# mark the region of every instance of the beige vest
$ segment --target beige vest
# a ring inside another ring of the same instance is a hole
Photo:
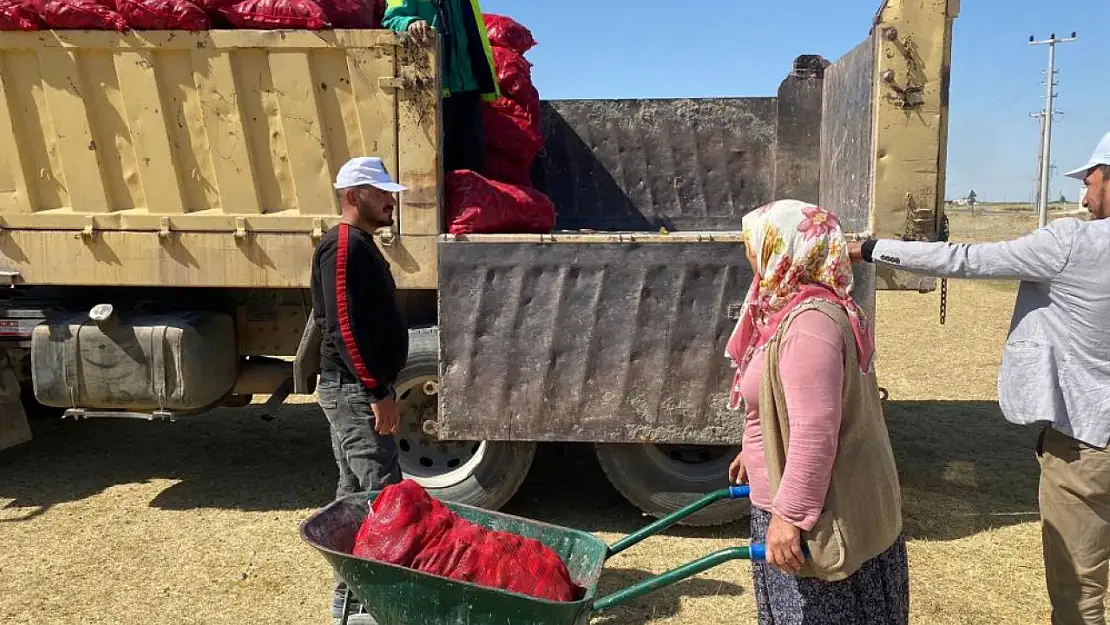
[[[854,336],[845,311],[838,305],[823,300],[802,304],[786,317],[767,347],[759,397],[759,409],[764,449],[772,498],[777,492],[785,466],[789,435],[789,424],[784,393],[778,373],[779,344],[787,329],[800,312],[816,309],[827,315],[840,326],[845,348],[845,366],[842,419],[836,455],[822,514],[812,531],[802,534],[811,555],[799,575],[831,581],[844,579],[891,546],[902,531],[901,496],[897,470],[880,401],[877,380],[874,374],[864,375],[859,368]]]

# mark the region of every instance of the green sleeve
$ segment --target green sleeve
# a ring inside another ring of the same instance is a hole
[[[412,23],[425,18],[419,15],[417,5],[420,0],[388,0],[382,23],[383,28],[392,30],[398,32],[406,32]]]

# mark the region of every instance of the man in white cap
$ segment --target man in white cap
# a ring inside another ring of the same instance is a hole
[[[1110,216],[1110,133],[1107,133],[1096,148],[1089,161],[1084,165],[1065,174],[1066,176],[1082,181],[1087,188],[1087,192],[1083,200],[1083,206],[1088,209],[1093,219],[1104,219]]]
[[[1005,418],[1012,423],[1042,427],[1036,453],[1041,467],[1039,495],[1044,563],[1054,625],[1103,625],[1110,556],[1110,377],[1110,209],[1110,137],[1108,133],[1087,163],[1067,175],[1086,182],[1088,189],[1082,204],[1090,211],[1091,221],[1062,217],[1027,235],[1011,241],[976,244],[935,243],[886,240],[850,244],[849,253],[854,261],[872,262],[937,277],[1020,280],[1020,286],[1002,360],[998,384],[999,401]]]
[[[389,265],[374,241],[373,231],[393,224],[394,196],[407,188],[393,181],[380,157],[358,157],[346,162],[339,171],[335,183],[341,207],[341,223],[324,234],[313,256],[312,287],[315,320],[322,332],[319,403],[330,424],[332,445],[339,472],[337,498],[379,489],[401,481],[396,440],[392,437],[399,420],[393,385],[408,356],[408,327],[395,297],[396,286]],[[332,617],[340,618],[347,589],[337,574],[332,606]],[[365,616],[350,623],[368,623]]]

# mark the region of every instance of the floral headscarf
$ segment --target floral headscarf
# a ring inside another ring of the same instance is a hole
[[[846,243],[837,216],[823,208],[795,200],[781,200],[766,205],[746,215],[743,220],[744,243],[755,259],[755,273],[739,320],[728,343],[727,354],[737,367],[729,407],[736,410],[740,405],[739,382],[752,358],[774,334],[781,322],[793,308],[808,301],[821,299],[838,304],[846,310],[855,337],[861,371],[870,372],[874,351],[873,337],[864,313],[850,296],[853,285],[853,276]]]

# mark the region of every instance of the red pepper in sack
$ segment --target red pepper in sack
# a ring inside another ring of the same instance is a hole
[[[497,532],[465,520],[428,495],[424,489],[411,480],[404,480],[398,484],[388,486],[380,492],[356,536],[353,556],[385,562],[452,579],[554,601],[573,601],[581,592],[580,588],[574,584],[565,565],[555,552],[538,541],[503,532]]]
[[[0,31],[33,31],[40,30],[45,26],[29,1],[24,0],[0,0]]]
[[[331,26],[320,6],[311,0],[243,0],[236,3],[220,7],[217,12],[234,27],[244,29],[297,29],[316,30],[325,29]]]
[[[543,138],[536,120],[520,105],[510,100],[502,98],[492,103],[483,103],[482,116],[487,152],[496,151],[530,166],[531,162],[543,147]]]
[[[487,13],[483,16],[491,46],[506,48],[523,55],[537,45],[530,30],[511,18],[496,14]]]
[[[116,9],[132,29],[143,30],[187,30],[196,31],[209,29],[211,25],[209,17],[202,7],[189,0],[115,0]]]
[[[121,32],[128,30],[128,25],[122,16],[110,5],[94,0],[32,0],[32,6],[47,27],[58,30],[113,30]]]
[[[555,207],[549,196],[529,187],[492,181],[470,170],[460,170],[446,174],[446,187],[448,230],[452,235],[502,233],[548,233],[555,227]]]
[[[520,54],[506,48],[494,47],[493,51],[494,63],[501,92],[507,97],[521,104],[527,104],[535,91],[531,76],[531,64]]]

